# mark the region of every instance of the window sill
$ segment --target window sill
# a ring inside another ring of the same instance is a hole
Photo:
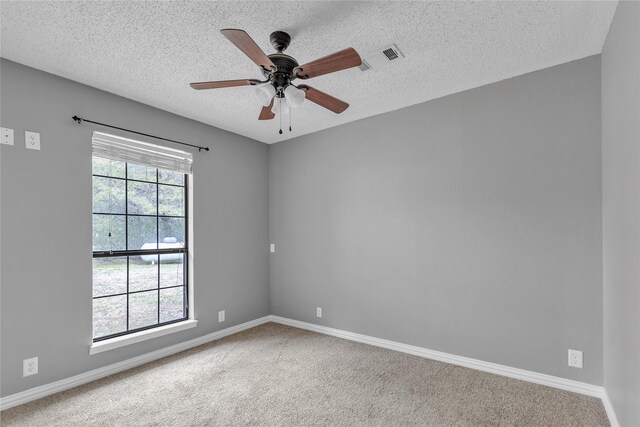
[[[197,320],[190,319],[184,321],[130,334],[125,336],[118,337],[98,342],[92,343],[89,349],[89,354],[92,355],[140,342],[161,336],[196,327],[197,323]]]

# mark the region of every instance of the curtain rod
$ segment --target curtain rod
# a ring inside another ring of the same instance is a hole
[[[166,141],[183,145],[191,147],[196,148],[200,151],[204,150],[209,152],[209,147],[199,146],[178,141],[165,138],[144,133],[128,129],[115,126],[94,121],[82,118],[83,117],[74,116],[71,118],[79,124],[84,121],[90,123],[99,125],[124,131],[153,138]]]

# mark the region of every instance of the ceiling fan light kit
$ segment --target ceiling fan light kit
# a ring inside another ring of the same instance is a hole
[[[284,97],[292,107],[297,107],[301,106],[305,99],[306,94],[304,90],[302,90],[291,84],[284,89]]]
[[[242,86],[253,86],[256,95],[263,106],[257,120],[271,120],[278,114],[282,123],[282,114],[288,114],[291,121],[291,108],[299,107],[306,99],[337,114],[341,113],[348,108],[349,104],[311,87],[306,85],[295,86],[292,82],[296,79],[304,80],[346,69],[360,66],[362,61],[358,53],[352,48],[348,48],[335,53],[304,64],[300,66],[296,59],[284,53],[291,41],[290,35],[282,31],[275,31],[270,36],[271,45],[278,51],[267,56],[245,31],[238,29],[222,29],[221,33],[252,60],[260,69],[266,80],[246,79],[191,83],[191,87],[197,90]],[[279,133],[283,133],[280,125]]]
[[[254,92],[263,106],[268,106],[273,98],[276,94],[276,88],[270,83],[262,83],[264,84],[254,85]]]
[[[277,102],[275,103],[274,104],[271,110],[273,114],[288,114],[290,111],[290,105],[285,98],[278,98]]]

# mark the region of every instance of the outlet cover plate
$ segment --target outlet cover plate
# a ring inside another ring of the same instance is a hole
[[[220,322],[224,322],[225,320],[225,311],[223,310],[218,312],[218,321]]]
[[[0,129],[0,140],[1,144],[10,145],[14,145],[14,130],[9,128],[5,128],[3,127],[1,128]]]
[[[575,350],[569,349],[568,352],[568,366],[573,367],[581,369],[583,368],[583,355],[582,351]]]
[[[318,318],[321,318],[322,316],[322,309],[321,307],[317,307],[316,310],[316,314]]]
[[[34,358],[24,359],[23,362],[23,377],[34,375],[38,373],[38,357],[32,357]]]
[[[40,136],[39,132],[25,131],[25,145],[27,149],[40,150]]]

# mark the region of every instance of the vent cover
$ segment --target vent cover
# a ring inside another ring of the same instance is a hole
[[[362,59],[362,64],[358,67],[362,72],[373,68],[378,68],[386,65],[390,62],[399,60],[405,57],[394,43],[393,45],[386,46],[379,50],[377,50],[366,55]]]
[[[390,48],[386,49],[382,52],[385,54],[389,60],[393,60],[398,58],[398,54],[394,49]]]

